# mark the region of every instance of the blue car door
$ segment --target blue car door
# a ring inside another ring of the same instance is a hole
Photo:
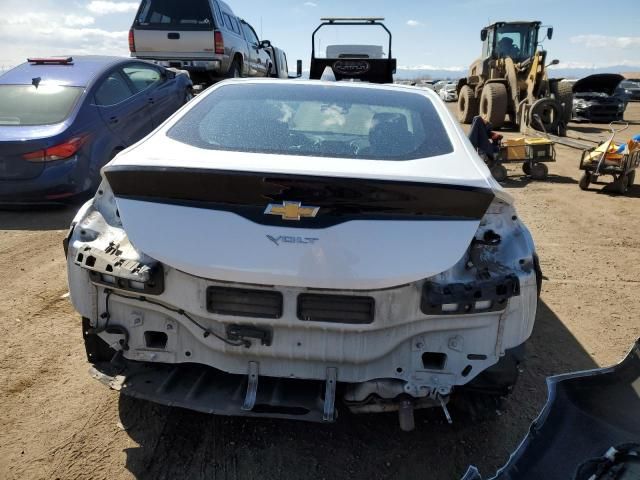
[[[126,146],[132,145],[150,132],[155,127],[151,118],[151,109],[148,100],[142,96],[136,94],[120,69],[112,71],[96,85],[94,96],[94,102],[99,111],[102,118],[111,132]]]
[[[122,68],[124,74],[130,82],[137,95],[143,96],[149,104],[154,127],[159,125],[178,109],[184,103],[186,91],[178,91],[178,83],[175,78],[167,75],[161,69],[149,64],[138,62],[133,62],[126,65]]]

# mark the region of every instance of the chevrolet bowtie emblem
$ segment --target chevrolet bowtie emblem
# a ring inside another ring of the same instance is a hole
[[[279,215],[284,220],[293,220],[298,221],[302,218],[311,218],[316,216],[320,208],[311,206],[302,206],[300,202],[285,201],[281,204],[269,204],[266,208],[264,212],[265,215]]]

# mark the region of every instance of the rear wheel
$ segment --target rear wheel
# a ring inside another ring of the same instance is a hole
[[[239,61],[236,58],[232,63],[225,77],[228,78],[240,78],[241,76],[241,69]]]
[[[480,99],[480,114],[486,122],[490,122],[495,129],[501,128],[504,124],[507,111],[508,100],[506,87],[502,84],[498,83],[491,83],[484,86]]]
[[[628,190],[629,184],[629,177],[626,175],[620,175],[616,181],[612,184],[613,190],[615,192],[622,195],[626,194]]]
[[[458,120],[464,124],[470,124],[475,116],[478,115],[479,107],[479,100],[476,96],[472,88],[465,84],[460,91],[458,102]]]
[[[581,190],[587,190],[591,182],[591,176],[590,172],[586,171],[585,172],[582,176],[579,182],[579,186]]]
[[[528,161],[524,163],[523,162],[522,168],[523,172],[527,175],[531,175],[531,165]]]
[[[543,163],[535,163],[531,165],[531,177],[535,180],[543,180],[547,178],[548,174],[548,167]]]

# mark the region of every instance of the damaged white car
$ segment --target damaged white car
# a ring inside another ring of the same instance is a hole
[[[435,92],[410,87],[314,81],[238,80],[218,83],[184,107],[147,138],[121,153],[103,169],[103,182],[96,196],[76,215],[66,242],[71,299],[83,319],[83,332],[92,375],[122,393],[164,404],[213,413],[333,421],[342,408],[356,413],[398,411],[402,429],[413,428],[413,409],[436,406],[448,414],[447,401],[463,391],[496,396],[508,394],[515,382],[523,345],[532,332],[541,278],[532,238],[514,210],[511,197],[501,189]]]

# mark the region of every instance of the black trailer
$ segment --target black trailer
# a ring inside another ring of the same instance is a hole
[[[312,51],[310,69],[310,79],[320,80],[327,66],[331,68],[337,80],[354,80],[375,83],[393,83],[393,76],[396,71],[397,60],[392,57],[392,34],[382,22],[385,18],[373,17],[330,17],[321,19],[321,23],[312,33]],[[318,58],[316,54],[315,41],[317,31],[326,26],[378,26],[385,30],[389,37],[387,57],[380,55],[381,59],[364,52],[355,51],[331,54],[328,52],[326,58]]]

